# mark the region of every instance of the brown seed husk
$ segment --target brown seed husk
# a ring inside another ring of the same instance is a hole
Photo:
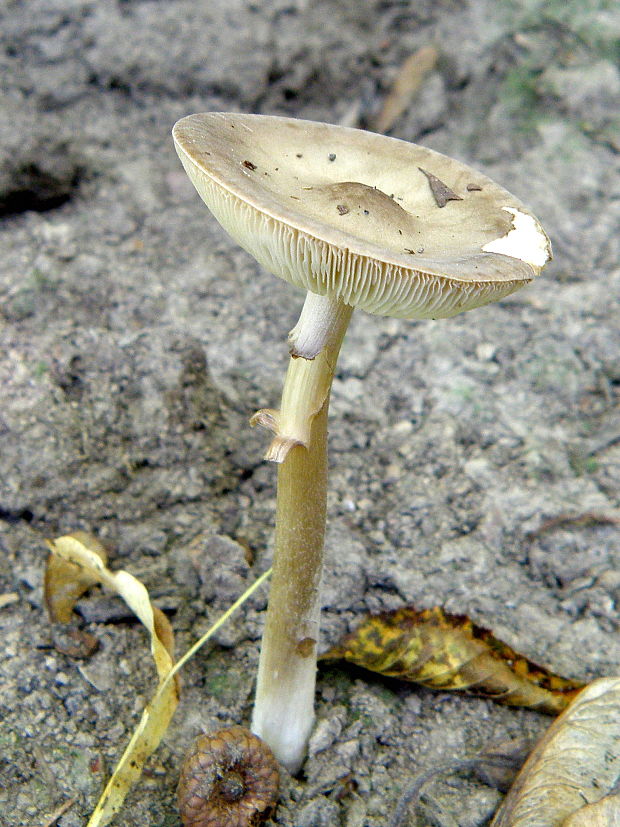
[[[183,764],[177,791],[178,806],[183,824],[187,827],[253,827],[269,817],[276,805],[279,787],[279,766],[269,747],[259,738],[240,726],[234,726],[214,733],[202,735],[195,741]]]

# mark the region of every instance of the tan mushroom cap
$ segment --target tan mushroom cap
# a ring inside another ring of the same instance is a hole
[[[366,131],[289,118],[246,114],[208,113],[184,117],[172,130],[177,152],[195,188],[223,227],[269,271],[308,291],[334,297],[372,313],[405,318],[446,317],[503,298],[532,280],[551,257],[550,242],[536,219],[514,196],[474,169],[424,147]]]

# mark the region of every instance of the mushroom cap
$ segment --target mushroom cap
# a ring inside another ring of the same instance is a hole
[[[277,116],[219,113],[188,115],[174,125],[173,135],[177,152],[197,191],[223,227],[268,270],[295,285],[318,294],[332,296],[372,313],[405,318],[444,318],[505,297],[532,280],[552,256],[549,240],[535,217],[514,196],[477,171],[436,151],[397,139],[357,129]]]

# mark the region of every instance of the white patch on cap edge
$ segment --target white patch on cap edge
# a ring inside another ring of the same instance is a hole
[[[530,215],[511,207],[501,208],[513,215],[512,228],[505,235],[490,242],[482,247],[482,251],[497,253],[519,259],[537,268],[542,268],[551,257],[550,245],[546,236],[542,231],[537,221]]]

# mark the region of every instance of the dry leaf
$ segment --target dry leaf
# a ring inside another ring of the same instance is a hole
[[[436,689],[461,691],[490,698],[502,704],[525,707],[550,714],[558,714],[567,705],[584,684],[557,676],[520,655],[485,629],[477,626],[468,617],[448,614],[438,607],[422,611],[407,607],[370,617],[338,646],[323,654],[322,659],[342,658],[384,675],[418,683]]]
[[[104,827],[119,809],[126,793],[126,789],[120,798],[115,786],[115,780],[119,774],[131,773],[136,761],[145,759],[157,746],[166,728],[159,728],[159,722],[166,704],[171,687],[175,686],[180,668],[199,650],[246,600],[267,580],[271,573],[269,568],[247,589],[207,631],[177,662],[168,674],[159,684],[154,696],[142,715],[141,720],[116,769],[86,827]]]
[[[390,92],[387,97],[380,112],[372,123],[372,129],[377,132],[385,132],[389,130],[400,116],[407,109],[428,73],[435,67],[438,57],[438,52],[434,47],[428,46],[420,49],[408,57],[402,65],[395,79]]]
[[[157,748],[169,724],[178,703],[178,695],[175,682],[171,681],[166,688],[168,691],[157,693],[153,701],[146,706],[139,723],[100,799],[86,827],[105,827],[120,810],[127,794],[140,777],[145,761]]]
[[[73,605],[85,588],[84,584],[100,583],[120,595],[148,630],[151,637],[151,649],[159,679],[159,690],[143,713],[140,723],[88,823],[88,827],[104,827],[120,809],[127,793],[140,776],[144,762],[157,747],[175,711],[178,701],[178,686],[175,680],[166,681],[173,668],[173,634],[169,622],[163,613],[151,605],[147,590],[135,577],[123,570],[113,572],[107,568],[97,540],[83,533],[61,537],[47,543],[53,555],[48,565],[49,578],[46,571],[46,591],[48,603],[59,617],[70,615]],[[71,572],[79,586],[72,587],[70,583]],[[68,567],[60,566],[63,561]]]
[[[446,206],[448,202],[455,200],[459,201],[464,199],[457,194],[444,182],[435,175],[426,170],[418,166],[419,171],[423,173],[427,179],[433,196],[438,207],[442,208]]]
[[[81,596],[90,588],[100,582],[99,577],[89,569],[56,554],[52,553],[48,559],[45,572],[44,587],[44,595],[47,608],[50,616],[53,621],[64,623],[70,622],[75,605]],[[90,551],[96,554],[104,565],[107,564],[107,553],[104,547],[95,537],[79,530],[70,536],[88,547]]]
[[[605,797],[594,804],[586,805],[563,821],[560,827],[620,827],[620,795],[614,794]]]
[[[599,801],[602,795],[611,790],[620,772],[620,677],[599,679],[587,686],[556,721],[549,728],[535,747],[518,776],[492,823],[492,827],[542,827],[554,825],[612,825],[613,821],[563,821],[576,814],[585,804]],[[611,807],[617,818],[617,799],[600,807]]]

